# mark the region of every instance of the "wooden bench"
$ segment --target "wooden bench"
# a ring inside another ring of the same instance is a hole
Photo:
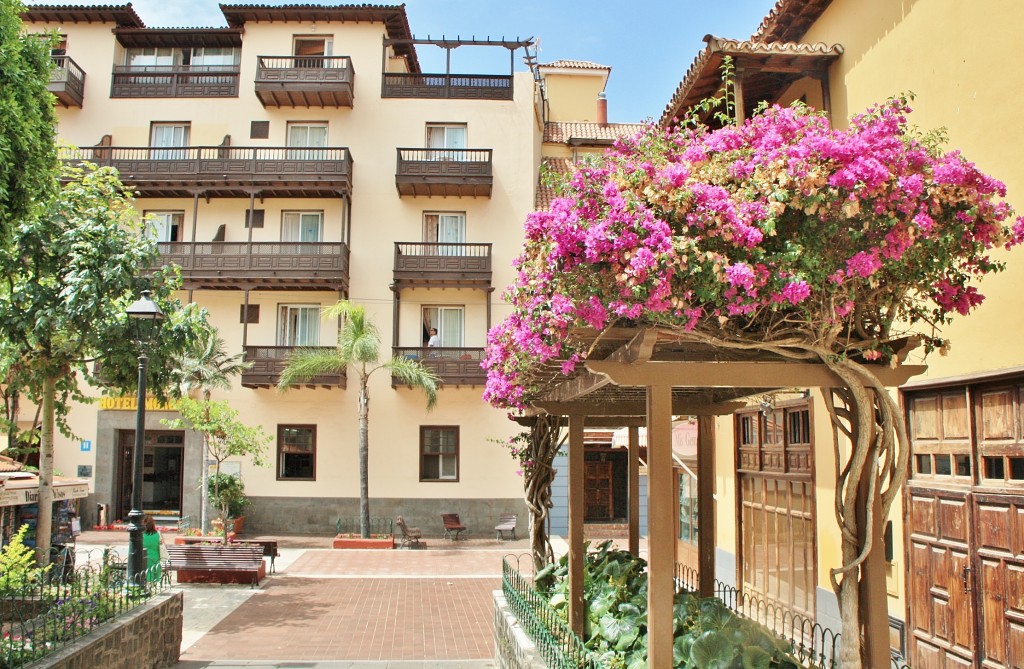
[[[515,539],[515,533],[517,521],[517,516],[513,514],[500,514],[499,521],[494,528],[498,539],[504,539],[504,532],[511,532],[511,538]]]
[[[462,524],[457,513],[442,514],[444,529],[444,537],[453,540],[458,540],[461,532],[467,531],[467,527]]]
[[[187,544],[183,545],[168,545],[168,569],[180,572],[186,570],[207,571],[240,572],[252,574],[251,586],[257,585],[263,573],[264,567],[263,559],[264,547],[255,545],[212,545]],[[179,583],[181,577],[179,572]]]
[[[258,545],[262,547],[263,551],[263,557],[269,558],[270,564],[269,573],[276,573],[275,560],[280,554],[278,548],[278,544],[277,540],[257,540],[247,539],[243,540],[237,539],[233,539],[230,544],[237,545]]]

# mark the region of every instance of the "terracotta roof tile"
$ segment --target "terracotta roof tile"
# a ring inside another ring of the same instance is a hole
[[[538,180],[535,201],[535,206],[536,210],[545,210],[549,209],[552,201],[557,195],[556,191],[554,187],[546,184],[542,178]],[[542,160],[542,173],[546,171],[561,174],[569,174],[573,168],[573,161],[568,158],[561,158],[547,157]]]
[[[540,64],[540,68],[554,68],[577,69],[588,69],[605,70],[609,71],[613,68],[609,66],[603,65],[588,61],[572,60],[562,59],[550,63]]]
[[[11,472],[20,471],[23,469],[23,465],[8,457],[4,456],[0,456],[0,472]]]
[[[751,39],[764,42],[792,42],[801,40],[809,28],[831,4],[832,0],[779,0],[774,7],[763,20]]]
[[[643,130],[647,124],[639,123],[611,123],[607,124],[564,122],[549,122],[545,123],[543,142],[548,143],[573,144],[577,145],[589,143],[597,144],[610,143],[620,137],[634,134]]]
[[[124,5],[27,5],[21,13],[22,21],[56,22],[63,21],[88,22],[111,22],[123,27],[145,27],[144,23],[132,7],[131,2]]]
[[[683,115],[695,104],[708,97],[715,95],[721,84],[720,65],[724,56],[731,56],[737,66],[741,59],[750,62],[743,69],[753,71],[774,59],[786,60],[788,67],[803,60],[807,67],[825,66],[843,54],[843,47],[838,44],[830,46],[823,43],[811,44],[791,42],[767,42],[731,40],[708,35],[703,38],[707,45],[694,60],[666,107],[660,120],[660,125],[667,125],[674,118]]]

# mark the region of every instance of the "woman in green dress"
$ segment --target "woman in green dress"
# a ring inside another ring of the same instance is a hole
[[[160,549],[162,541],[162,537],[158,531],[153,517],[147,514],[143,518],[142,522],[143,528],[143,546],[146,554],[147,580],[151,582],[159,581],[162,576]]]

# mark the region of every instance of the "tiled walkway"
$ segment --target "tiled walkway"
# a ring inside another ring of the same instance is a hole
[[[505,541],[479,538],[456,542],[430,538],[426,550],[331,550],[323,538],[278,537],[282,553],[277,562],[277,571],[254,590],[244,586],[184,585],[185,614],[182,659],[175,669],[479,669],[494,667],[493,591],[501,588],[502,557],[528,553],[527,540]],[[79,539],[79,545],[121,540],[119,536],[97,536],[90,532]]]

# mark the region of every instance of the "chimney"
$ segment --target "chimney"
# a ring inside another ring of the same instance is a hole
[[[597,102],[597,123],[601,125],[608,125],[607,102],[607,98],[605,92],[601,91],[598,95]]]

